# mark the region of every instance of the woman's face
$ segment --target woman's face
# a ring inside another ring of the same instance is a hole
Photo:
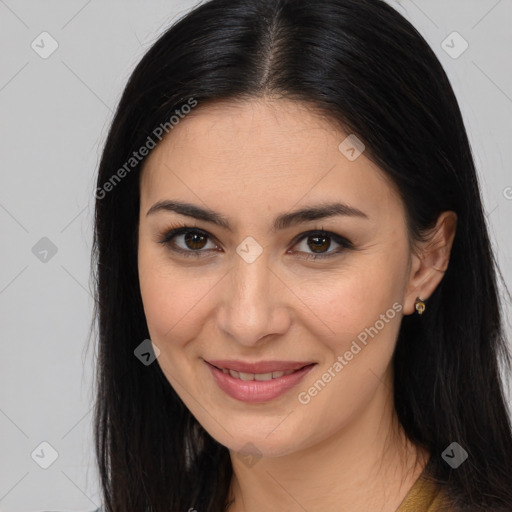
[[[150,154],[142,174],[138,258],[141,293],[151,339],[160,352],[156,362],[187,407],[213,438],[234,451],[255,451],[264,456],[284,455],[316,444],[379,410],[392,384],[390,362],[403,313],[410,312],[418,292],[410,285],[411,261],[403,204],[382,172],[352,145],[347,135],[300,104],[286,100],[200,105],[182,120]],[[188,228],[163,243],[172,228]],[[307,367],[286,376],[278,372],[292,368]],[[234,376],[213,368],[212,364],[233,370]],[[176,203],[192,205],[179,214]],[[344,204],[324,212],[319,211],[333,204]]]

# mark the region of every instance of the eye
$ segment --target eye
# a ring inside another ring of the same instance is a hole
[[[316,230],[301,235],[297,242],[300,241],[300,244],[295,244],[302,248],[298,251],[291,251],[296,252],[306,253],[305,259],[319,259],[333,257],[347,249],[352,249],[353,247],[352,243],[348,240],[336,234],[322,230]],[[333,241],[339,247],[330,251]],[[312,250],[312,252],[308,252],[308,248]]]
[[[212,243],[213,247],[208,248],[207,246],[210,235],[206,232],[197,228],[193,228],[188,226],[183,226],[169,230],[159,242],[169,247],[172,251],[177,252],[185,256],[198,257],[204,255],[205,250],[219,250],[218,246]]]
[[[183,225],[168,230],[158,242],[166,246],[174,252],[181,254],[186,257],[203,257],[207,251],[213,251],[217,252],[221,251],[218,245],[210,241],[211,235],[203,230],[189,226]],[[320,259],[333,257],[347,249],[353,249],[353,244],[348,240],[334,233],[328,232],[322,229],[303,233],[295,239],[292,247],[298,246],[303,248],[290,252],[306,254],[301,258],[308,259]],[[331,251],[333,241],[338,247]],[[207,247],[210,242],[211,246]],[[312,252],[308,252],[310,248]]]

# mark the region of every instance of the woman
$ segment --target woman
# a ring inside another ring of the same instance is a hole
[[[488,237],[474,164],[457,101],[440,63],[419,33],[396,11],[380,0],[212,0],[194,9],[159,38],[134,71],[123,94],[104,149],[97,182],[95,248],[99,334],[98,387],[95,422],[96,447],[105,507],[109,511],[339,511],[512,511],[512,435],[500,375],[500,361],[510,373],[510,358],[502,330],[495,264]]]

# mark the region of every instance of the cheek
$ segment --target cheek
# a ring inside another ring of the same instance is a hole
[[[160,248],[155,249],[141,246],[139,250],[139,276],[140,288],[148,329],[152,340],[159,346],[177,347],[183,345],[188,339],[192,339],[201,328],[200,316],[204,313],[203,309],[208,301],[208,294],[217,281],[194,267],[180,268],[172,264],[170,260]]]
[[[393,259],[380,255],[365,259],[359,264],[353,266],[337,278],[330,279],[331,285],[323,291],[322,295],[316,297],[319,301],[317,306],[323,313],[324,318],[329,319],[329,324],[336,333],[354,335],[359,330],[373,324],[396,303],[401,304],[406,280],[406,271],[405,264],[399,254],[395,254]]]
[[[372,264],[366,259],[364,268],[352,267],[349,272],[332,281],[322,306],[320,296],[317,306],[322,312],[322,318],[336,334],[316,338],[327,350],[322,366],[315,375],[300,387],[297,399],[304,411],[308,411],[300,427],[315,432],[318,438],[335,431],[352,418],[371,401],[384,379],[391,360],[402,317],[402,298],[404,271],[398,257],[391,261],[381,255]]]
[[[329,279],[330,285],[323,288],[323,293],[316,296],[317,303],[314,308],[321,313],[317,315],[330,327],[330,334],[323,337],[323,342],[330,350],[331,356],[326,362],[326,370],[333,365],[339,355],[343,357],[343,370],[337,373],[342,373],[354,383],[359,382],[367,378],[370,371],[380,376],[385,372],[392,355],[401,323],[403,294],[406,280],[406,253],[398,249],[394,252],[382,252],[361,259],[360,263],[352,265],[336,278]]]

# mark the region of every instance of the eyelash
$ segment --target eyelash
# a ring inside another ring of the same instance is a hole
[[[197,233],[206,237],[208,241],[215,238],[204,230],[182,224],[169,229],[158,242],[170,249],[171,251],[179,253],[186,257],[198,258],[203,256],[204,249],[195,250],[185,250],[178,248],[172,246],[172,242],[175,237],[189,232]],[[326,231],[322,228],[319,230],[313,230],[303,233],[294,239],[293,246],[297,245],[302,240],[312,236],[317,236],[331,239],[342,247],[328,253],[321,253],[317,254],[309,253],[302,259],[311,260],[324,259],[331,258],[343,252],[347,249],[354,249],[353,244],[348,240],[334,233]]]

